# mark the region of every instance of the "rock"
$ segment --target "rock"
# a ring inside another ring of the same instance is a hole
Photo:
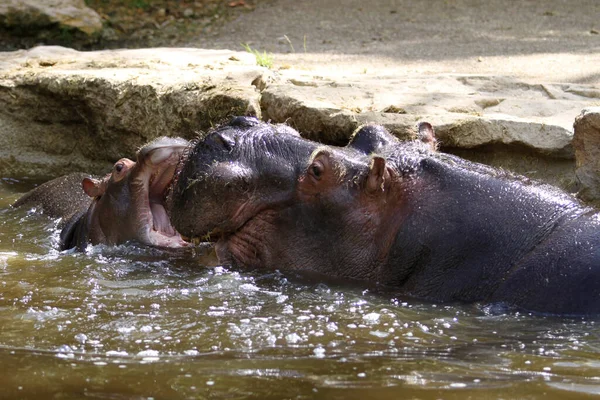
[[[254,115],[260,117],[259,93],[250,83],[265,71],[256,65],[253,55],[222,50],[172,49],[154,49],[82,52],[59,47],[39,47],[31,50],[0,54],[0,134],[0,173],[5,176],[54,176],[74,171],[104,173],[111,163],[124,156],[132,157],[138,147],[158,136],[181,136],[189,139],[204,130],[235,115]]]
[[[78,30],[88,35],[92,35],[102,30],[102,21],[99,15],[93,10],[85,6],[84,0],[3,0],[0,4],[0,26],[11,28],[27,29],[32,28],[45,28],[55,25],[64,28],[70,28]]]
[[[102,40],[107,41],[115,41],[119,39],[118,33],[117,33],[115,29],[111,28],[104,28],[101,33],[100,36]]]
[[[382,124],[401,137],[407,137],[418,120],[427,120],[435,126],[438,137],[443,147],[472,148],[496,144],[526,147],[541,155],[572,159],[572,121],[579,111],[590,104],[590,98],[569,86],[532,84],[503,77],[462,76],[412,77],[403,78],[389,77],[363,77],[340,80],[324,77],[309,79],[288,75],[287,82],[283,81],[264,89],[261,104],[265,118],[278,122],[288,122],[308,138],[333,143],[344,143],[357,126],[364,123]]]
[[[274,122],[287,123],[300,131],[303,136],[309,139],[335,144],[344,144],[358,125],[353,112],[341,109],[332,103],[327,101],[298,95],[299,93],[292,87],[273,85],[262,92],[261,105],[265,119]]]
[[[562,158],[573,158],[573,152],[571,144],[573,133],[559,125],[549,125],[539,122],[514,117],[508,116],[491,116],[487,118],[482,117],[440,118],[437,124],[433,122],[437,129],[437,136],[441,145],[445,147],[474,148],[481,146],[498,144],[523,146],[543,155]],[[430,121],[435,121],[439,118],[431,116]]]
[[[591,107],[583,110],[579,116],[575,119],[574,128],[575,132],[573,142],[576,160],[576,175],[581,184],[582,188],[579,194],[584,200],[597,202],[600,201],[600,107]]]
[[[78,170],[99,174],[118,158],[133,155],[137,147],[159,135],[194,137],[197,130],[205,130],[233,115],[255,115],[268,121],[289,123],[309,139],[343,146],[357,126],[369,123],[382,124],[401,139],[414,137],[416,122],[426,120],[434,125],[442,150],[459,153],[464,157],[510,169],[534,178],[546,179],[550,170],[565,189],[573,190],[575,161],[572,143],[573,119],[585,108],[597,102],[598,88],[592,85],[535,83],[508,77],[469,75],[411,75],[397,76],[342,73],[324,68],[317,71],[290,69],[273,71],[257,66],[255,57],[250,53],[193,49],[152,49],[82,52],[59,47],[39,47],[31,50],[0,54],[0,161],[0,173],[6,176],[54,176]]]

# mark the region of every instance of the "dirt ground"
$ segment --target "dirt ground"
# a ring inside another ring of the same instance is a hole
[[[36,44],[56,44],[86,50],[106,48],[173,47],[243,50],[242,43],[273,57],[273,69],[279,70],[292,68],[326,74],[338,72],[377,75],[433,75],[442,73],[479,74],[509,76],[543,82],[560,82],[593,85],[600,85],[600,0],[375,0],[368,2],[360,0],[186,0],[86,0],[87,4],[103,16],[105,28],[102,36],[91,41],[68,31],[30,36],[16,36],[0,31],[0,51],[30,47]]]
[[[244,13],[253,11],[260,0],[210,0],[190,1],[168,0],[86,0],[86,4],[98,12],[104,20],[108,29],[101,40],[92,47],[153,47],[178,46],[214,33],[216,28]]]
[[[275,67],[287,65],[297,68],[324,69],[337,73],[341,70],[372,75],[422,75],[445,73],[502,75],[542,82],[560,82],[596,85],[600,83],[600,0],[374,0],[367,2],[360,0],[277,0],[269,3],[258,3],[254,12],[240,15],[221,27],[217,36],[201,37],[193,45],[208,48],[234,48],[242,41],[254,47],[275,54]]]
[[[40,44],[65,46],[81,50],[90,50],[123,48],[176,47],[197,40],[201,37],[213,35],[219,27],[242,14],[253,11],[257,4],[269,0],[202,0],[190,1],[168,0],[86,0],[86,5],[96,11],[103,18],[104,28],[101,36],[90,38],[76,32],[62,29],[47,30],[9,31],[0,29],[0,52],[32,47]]]

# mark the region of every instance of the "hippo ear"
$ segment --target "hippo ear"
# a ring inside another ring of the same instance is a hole
[[[106,187],[104,180],[100,180],[86,177],[82,181],[82,186],[84,191],[88,196],[94,198],[103,195],[105,191]]]
[[[418,138],[423,142],[429,145],[432,150],[436,150],[437,146],[437,139],[436,141],[434,130],[431,124],[427,122],[420,122],[418,125]]]
[[[370,163],[369,170],[366,182],[366,189],[368,193],[375,194],[381,192],[385,190],[386,183],[388,183],[390,179],[390,174],[388,170],[387,171],[386,161],[383,157],[377,156],[373,156]]]

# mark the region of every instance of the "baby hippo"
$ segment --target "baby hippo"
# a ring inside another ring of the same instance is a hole
[[[60,235],[60,244],[61,250],[76,248],[83,251],[89,242],[93,245],[99,244],[116,245],[131,241],[154,246],[174,248],[183,247],[187,244],[172,226],[164,208],[164,200],[181,155],[188,145],[185,139],[162,137],[142,147],[137,153],[137,162],[124,157],[114,164],[112,172],[101,179],[86,177],[81,182],[83,190],[92,200],[86,212],[77,218],[73,218],[65,224]]]
[[[71,221],[78,219],[85,213],[93,200],[82,190],[82,179],[93,177],[89,174],[80,172],[75,172],[43,183],[20,197],[16,202],[11,205],[15,208],[24,207],[43,213],[51,218],[60,218],[58,225],[59,229],[63,227]]]

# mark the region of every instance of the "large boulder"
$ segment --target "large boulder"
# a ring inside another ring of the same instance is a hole
[[[102,28],[102,21],[100,17],[96,12],[85,5],[84,0],[2,0],[0,3],[0,26],[21,31],[40,29],[56,26],[60,29],[74,29],[82,32],[88,35],[92,35],[99,32]]]
[[[585,200],[600,203],[600,107],[591,107],[584,109],[576,119],[574,125],[575,130],[573,144],[575,150],[576,160],[576,175],[580,182],[582,187],[579,195]]]
[[[263,90],[261,105],[265,118],[279,122],[288,122],[309,138],[343,144],[360,123],[380,123],[401,137],[409,137],[417,120],[427,120],[435,126],[442,146],[446,148],[476,148],[488,145],[502,145],[524,147],[545,156],[573,159],[573,150],[571,145],[573,118],[594,100],[583,90],[575,91],[572,85],[547,84],[541,85],[504,77],[443,75],[434,77],[355,77],[342,81],[334,78],[302,79],[292,76]]]

